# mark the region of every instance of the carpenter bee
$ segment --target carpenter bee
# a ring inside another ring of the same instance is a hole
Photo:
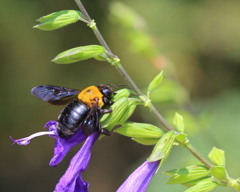
[[[105,85],[101,84],[97,86],[90,86],[86,88],[81,91],[77,89],[73,89],[64,87],[48,85],[43,85],[35,87],[31,90],[31,94],[39,99],[47,102],[53,105],[66,105],[66,107],[62,109],[57,121],[57,129],[60,137],[67,138],[73,135],[78,129],[80,126],[82,129],[84,134],[87,136],[91,135],[94,131],[98,131],[102,134],[110,136],[111,132],[101,127],[99,120],[101,114],[110,113],[112,112],[111,106],[113,103],[111,100],[116,93],[113,92],[110,85]],[[106,109],[106,107],[110,109]]]

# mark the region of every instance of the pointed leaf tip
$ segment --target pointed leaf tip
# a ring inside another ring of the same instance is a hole
[[[163,76],[163,71],[161,71],[151,82],[149,85],[148,90],[150,92],[154,91],[160,84],[162,82]]]
[[[174,118],[173,122],[179,132],[184,132],[184,124],[183,117],[179,114],[176,112]]]
[[[216,165],[220,166],[224,166],[225,164],[225,152],[222,150],[215,147],[213,147],[213,148],[210,152],[208,156],[212,162],[213,163]]]

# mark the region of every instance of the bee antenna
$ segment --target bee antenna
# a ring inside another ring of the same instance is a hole
[[[120,84],[115,85],[111,84],[105,84],[111,87],[113,87],[117,88],[119,86],[126,86],[128,85]]]

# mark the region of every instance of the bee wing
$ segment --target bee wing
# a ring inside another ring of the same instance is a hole
[[[51,104],[54,105],[65,105],[77,98],[77,95],[81,92],[80,90],[63,87],[58,86],[46,85],[43,85],[35,87],[31,90],[31,94],[41,100],[46,101]]]
[[[84,134],[88,136],[92,134],[94,131],[98,131],[100,127],[99,116],[100,114],[97,108],[97,104],[95,103],[94,103],[89,112],[87,116],[82,123],[81,126]]]

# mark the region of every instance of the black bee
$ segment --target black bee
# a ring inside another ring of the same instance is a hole
[[[60,136],[64,138],[67,138],[71,136],[77,131],[79,127],[82,127],[83,133],[87,136],[91,135],[94,131],[98,131],[102,134],[110,136],[111,132],[101,127],[99,120],[101,114],[110,113],[112,112],[112,109],[103,109],[103,107],[110,107],[113,103],[111,100],[115,94],[109,85],[104,85],[100,84],[102,85],[88,87],[81,91],[80,90],[63,87],[57,86],[47,85],[43,85],[35,87],[31,90],[32,95],[36,97],[53,105],[67,105],[63,109],[58,117],[57,129]]]

